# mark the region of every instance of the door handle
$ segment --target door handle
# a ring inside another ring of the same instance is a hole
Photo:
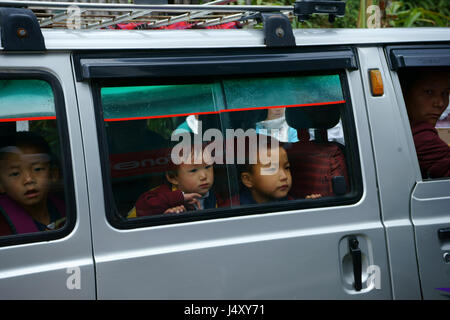
[[[450,228],[442,228],[438,230],[438,236],[440,240],[446,240],[450,239]]]
[[[361,250],[359,247],[359,242],[355,236],[351,236],[348,240],[350,252],[352,259],[353,265],[354,283],[354,287],[356,291],[360,291],[362,288],[362,265]]]

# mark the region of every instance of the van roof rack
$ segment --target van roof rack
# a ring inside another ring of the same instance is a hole
[[[90,3],[74,2],[28,1],[9,1],[1,0],[0,7],[18,7],[27,8],[35,12],[41,28],[67,28],[67,26],[77,27],[81,29],[96,29],[103,28],[120,23],[133,22],[146,23],[146,28],[156,28],[169,25],[177,22],[188,21],[195,22],[196,27],[203,27],[217,25],[232,21],[239,21],[243,22],[257,18],[258,13],[282,13],[292,19],[295,15],[302,21],[308,19],[312,13],[328,14],[330,17],[343,16],[345,12],[345,2],[341,0],[297,0],[294,5],[286,6],[251,5],[227,5],[237,0],[217,0],[199,5],[177,5],[167,4],[163,5],[147,4]],[[78,27],[75,23],[79,22]]]
[[[187,23],[192,28],[206,28],[224,24],[230,22],[235,22],[241,25],[262,22],[267,46],[295,46],[295,40],[293,35],[290,21],[296,16],[302,21],[309,18],[312,13],[329,14],[330,21],[334,21],[334,17],[345,15],[345,2],[341,0],[298,0],[290,6],[228,5],[237,0],[217,0],[199,5],[145,4],[124,4],[38,1],[9,1],[1,0],[2,15],[0,26],[2,30],[2,45],[5,49],[5,42],[17,41],[19,31],[17,30],[8,36],[5,31],[10,23],[13,15],[19,19],[16,11],[12,13],[13,8],[19,8],[31,10],[36,18],[36,28],[92,29],[113,28],[121,24],[133,24],[133,29],[151,29],[164,28],[182,22]]]

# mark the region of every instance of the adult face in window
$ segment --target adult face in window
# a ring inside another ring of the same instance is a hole
[[[279,118],[284,117],[286,108],[282,107],[284,108],[273,108],[267,109],[268,113],[266,120],[271,120]]]
[[[449,104],[449,75],[447,72],[437,71],[426,71],[416,74],[416,78],[412,84],[407,88],[405,100],[408,112],[409,119],[411,123],[426,122],[434,126],[441,115]]]

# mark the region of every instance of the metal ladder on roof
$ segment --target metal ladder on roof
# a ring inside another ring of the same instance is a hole
[[[313,13],[319,13],[328,14],[332,17],[344,15],[345,9],[345,2],[338,0],[297,0],[294,5],[286,6],[269,6],[239,5],[231,4],[237,0],[217,0],[200,5],[163,5],[141,4],[101,3],[67,2],[37,1],[10,1],[0,0],[0,7],[23,7],[32,10],[35,14],[41,28],[67,28],[71,26],[78,26],[77,29],[100,29],[123,23],[135,23],[140,25],[142,29],[155,29],[181,22],[188,22],[197,28],[202,28],[215,26],[230,22],[237,22],[251,25],[261,20],[261,14],[268,13],[275,13],[282,14],[291,20],[296,16],[300,19],[305,19]]]

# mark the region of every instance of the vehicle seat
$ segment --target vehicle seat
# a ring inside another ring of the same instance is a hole
[[[160,185],[163,181],[164,174],[167,155],[167,142],[162,136],[155,132],[148,130],[146,126],[146,120],[134,120],[108,123],[107,128],[112,186],[112,190],[118,211],[121,216],[126,215],[130,209],[134,207],[136,201],[141,194],[153,187]]]
[[[340,114],[339,105],[329,105],[325,106],[299,107],[286,108],[286,118],[288,125],[296,129],[298,134],[299,142],[286,145],[289,161],[291,165],[292,185],[290,195],[296,198],[304,198],[308,195],[313,194],[320,194],[324,197],[329,196],[342,195],[348,192],[349,188],[347,167],[342,145],[336,142],[328,142],[327,137],[327,129],[334,127],[340,121]],[[315,128],[315,140],[310,141],[309,129]]]

